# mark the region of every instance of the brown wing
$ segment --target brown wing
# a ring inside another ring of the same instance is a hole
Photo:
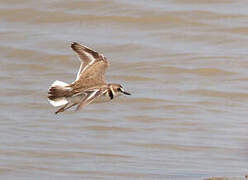
[[[79,71],[78,71],[76,80],[78,79],[80,75],[87,67],[87,66],[92,64],[99,58],[100,54],[93,50],[83,45],[81,45],[75,42],[74,42],[71,44],[71,48],[76,52],[79,57],[81,61],[81,63]]]
[[[83,63],[82,63],[76,79],[71,85],[71,86],[74,90],[78,89],[82,89],[94,86],[96,85],[105,84],[104,79],[104,74],[109,64],[107,60],[103,55],[96,52],[84,46],[77,44],[78,43],[74,44],[73,48],[77,50],[74,50],[78,53],[80,58],[83,59]]]

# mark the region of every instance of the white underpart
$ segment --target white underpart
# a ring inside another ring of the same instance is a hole
[[[68,102],[73,103],[80,103],[82,100],[87,94],[83,92],[84,93],[80,93],[71,97],[66,98]],[[104,93],[100,96],[94,99],[92,103],[100,103],[107,102],[111,100],[109,96],[105,93],[107,92],[102,92]],[[91,94],[87,99],[91,98],[92,97],[97,93],[98,89],[93,90],[90,94]]]
[[[49,103],[55,107],[61,106],[66,104],[69,102],[65,99],[67,98],[62,97],[61,98],[57,98],[53,100],[48,99]],[[54,81],[50,88],[56,86],[60,86],[64,87],[68,85],[68,84],[61,81],[55,80],[57,81]]]
[[[84,99],[87,94],[83,92],[78,94],[67,98],[66,100],[71,103],[79,103]],[[94,92],[91,92],[89,97],[83,101],[86,101],[94,96],[97,92],[98,91],[100,90],[98,89],[94,90],[92,91]]]
[[[84,64],[84,62],[81,63],[79,70],[77,74],[76,81],[79,79],[81,73],[86,69],[88,69],[86,68],[95,62],[93,61],[97,60],[90,54],[85,52],[85,54],[90,60],[90,61],[84,68],[83,70],[82,68]]]

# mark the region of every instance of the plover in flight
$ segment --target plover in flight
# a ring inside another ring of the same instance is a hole
[[[120,84],[107,84],[104,80],[104,74],[109,64],[106,58],[101,54],[83,45],[81,45],[75,42],[71,44],[71,48],[75,51],[81,60],[81,64],[75,81],[70,84],[65,83],[57,80],[53,83],[49,89],[48,94],[48,100],[54,107],[64,106],[54,113],[62,112],[76,105],[77,105],[76,110],[80,110],[87,105],[92,102],[106,102],[111,100],[123,94],[130,95],[130,93],[126,92]]]

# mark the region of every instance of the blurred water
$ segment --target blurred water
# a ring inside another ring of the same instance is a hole
[[[247,135],[248,65],[247,57],[248,37],[248,2],[240,0],[211,0],[203,2],[192,0],[141,1],[121,0],[68,1],[64,0],[56,1],[11,0],[0,3],[0,80],[1,84],[0,99],[0,145],[0,179],[174,179],[198,179],[214,176],[241,176],[248,172],[248,139]],[[71,111],[55,116],[56,109],[47,103],[47,89],[54,80],[61,80],[69,83],[73,81],[79,66],[76,55],[70,48],[71,41],[82,43],[102,53],[109,59],[111,64],[106,75],[107,82],[120,83],[133,95],[129,97],[122,97],[105,104],[91,104],[77,114]]]

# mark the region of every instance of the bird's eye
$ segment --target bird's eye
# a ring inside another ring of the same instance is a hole
[[[118,88],[117,91],[121,91],[121,88]]]

